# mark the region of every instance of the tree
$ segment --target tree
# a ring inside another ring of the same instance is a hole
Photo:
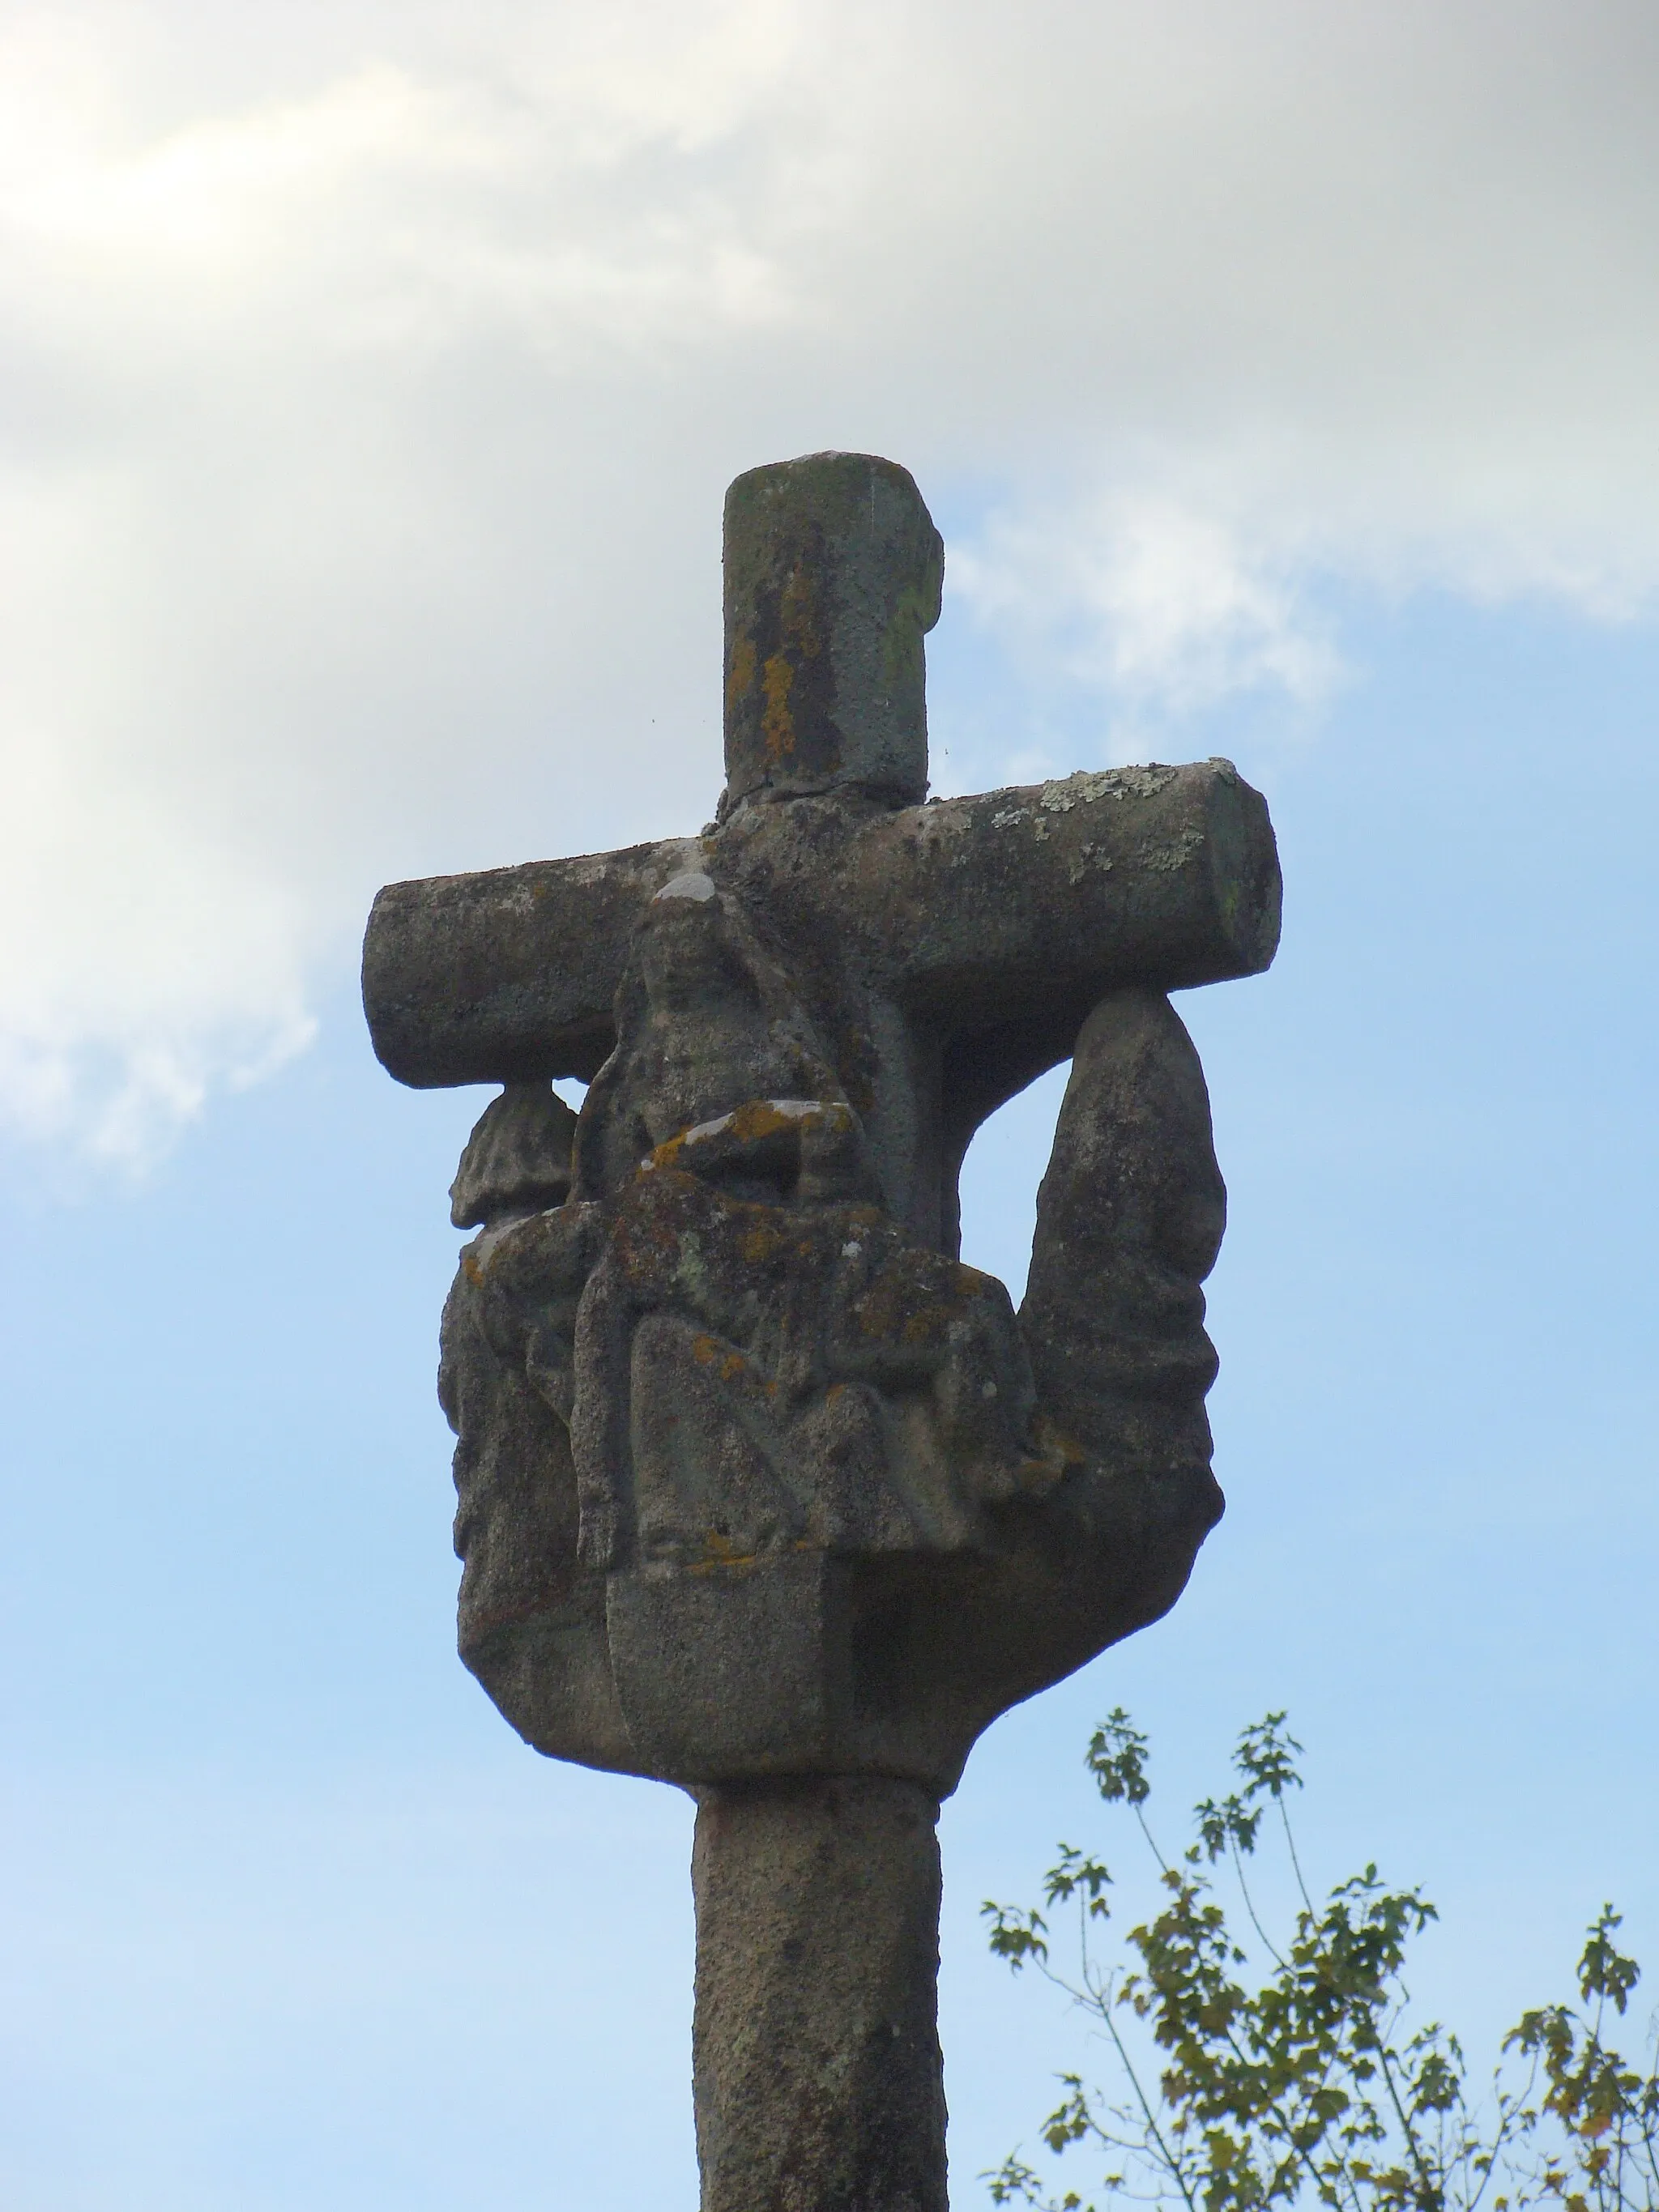
[[[1106,2090],[1063,2075],[1064,2096],[1040,2130],[1051,2153],[1091,2148],[1104,2160],[1099,2197],[1185,2206],[1188,2212],[1259,2212],[1304,2200],[1352,2212],[1510,2212],[1551,2203],[1573,2212],[1659,2212],[1659,2050],[1650,2030],[1641,2071],[1607,2041],[1638,1983],[1639,1967],[1615,1947],[1620,1917],[1607,1905],[1590,1927],[1577,1970],[1580,2004],[1529,2010],[1504,2039],[1488,2090],[1473,2094],[1462,2045],[1439,2022],[1414,2023],[1404,1975],[1408,1945],[1438,1914],[1419,1890],[1389,1890],[1370,1864],[1315,1904],[1304,1879],[1288,1806],[1301,1750],[1278,1711],[1242,1732],[1234,1759],[1239,1786],[1195,1808],[1195,1838],[1173,1863],[1162,1855],[1147,1820],[1149,1743],[1120,1708],[1093,1733],[1086,1756],[1103,1801],[1131,1814],[1158,1866],[1162,1909],[1112,1946],[1108,1935],[1113,1879],[1101,1858],[1063,1844],[1044,1881],[1042,1909],[985,1905],[991,1948],[1018,1972],[1030,1964],[1064,1990],[1101,2030],[1116,2079]],[[1278,1941],[1264,1923],[1249,1881],[1265,1824],[1285,1853],[1297,1903]],[[1097,2212],[1077,2191],[1059,2196],[1017,2154],[988,2179],[993,2202],[1060,2212]],[[1056,1911],[1075,1917],[1075,1965],[1062,1972],[1050,1954]],[[1237,1896],[1233,1921],[1217,1887],[1222,1867]]]

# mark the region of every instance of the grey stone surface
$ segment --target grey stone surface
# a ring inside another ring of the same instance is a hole
[[[927,790],[927,753],[923,638],[940,614],[944,546],[908,472],[891,462],[861,454],[824,453],[749,471],[734,481],[726,495],[724,535],[726,793],[723,811],[763,788],[778,796],[856,787],[890,805],[921,801]]]
[[[376,897],[364,946],[364,999],[376,1052],[391,1073],[415,1088],[595,1074],[616,1042],[614,1003],[640,920],[657,891],[677,873],[702,872],[764,911],[772,933],[811,957],[805,981],[864,1001],[880,1019],[866,1054],[879,1056],[893,1024],[922,1025],[957,1062],[987,1060],[1011,1092],[1067,1056],[1080,1022],[1106,990],[1141,982],[1166,992],[1255,974],[1271,961],[1279,924],[1278,865],[1264,802],[1224,761],[1109,770],[917,806],[889,808],[839,789],[782,804],[761,800],[732,811],[714,836],[386,887]],[[973,1093],[974,1067],[957,1066],[949,1079]]]
[[[945,2212],[945,2102],[936,2000],[940,1881],[936,1799],[905,1783],[864,1778],[803,1780],[786,1785],[731,1785],[700,1791],[692,1872],[698,1923],[694,2046],[696,2129],[704,2212]]]
[[[1121,769],[927,805],[921,638],[938,612],[939,541],[907,473],[868,456],[820,455],[740,477],[727,500],[726,794],[701,837],[382,891],[365,942],[365,1001],[378,1053],[408,1083],[500,1080],[451,1193],[467,1244],[443,1320],[441,1395],[455,1430],[461,1654],[514,1726],[548,1754],[678,1782],[699,1796],[698,2116],[708,2209],[927,2212],[944,2203],[942,2114],[932,2013],[937,1897],[933,1818],[988,1720],[1168,1609],[1219,1509],[1203,1401],[1215,1369],[1201,1295],[1225,1219],[1201,1068],[1166,993],[1263,969],[1278,939],[1279,876],[1265,805],[1226,763]],[[957,1259],[957,1172],[975,1128],[1041,1071],[1069,1057],[1073,1066],[1042,1195],[1025,1303]],[[579,1117],[550,1088],[559,1074],[589,1079]]]
[[[458,1229],[480,1227],[490,1221],[527,1217],[561,1206],[568,1195],[577,1116],[546,1081],[509,1084],[476,1125],[450,1192],[452,1224]]]

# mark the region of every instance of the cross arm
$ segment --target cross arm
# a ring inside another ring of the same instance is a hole
[[[362,971],[363,1003],[377,1058],[401,1082],[422,1088],[568,1076],[590,1080],[611,1048],[613,998],[634,927],[651,896],[678,871],[695,864],[696,842],[663,841],[613,853],[390,884],[374,900],[365,938]]]
[[[1107,990],[1142,984],[1164,992],[1249,975],[1268,967],[1279,941],[1281,887],[1276,847],[1265,800],[1223,759],[1183,765],[1125,768],[905,810],[872,824],[858,842],[854,909],[868,916],[901,1002],[949,1035],[969,1037],[1015,1022],[1078,1025]]]
[[[1078,1027],[1105,991],[1139,982],[1166,991],[1256,973],[1271,962],[1279,931],[1280,877],[1265,801],[1224,761],[1123,769],[876,814],[849,843],[831,901],[900,1003],[965,1052],[991,1104],[1068,1053]],[[647,903],[675,872],[704,865],[703,848],[690,839],[641,845],[616,853],[391,884],[376,897],[364,944],[362,996],[376,1054],[392,1075],[417,1088],[594,1074],[611,1046],[613,997],[634,928]]]

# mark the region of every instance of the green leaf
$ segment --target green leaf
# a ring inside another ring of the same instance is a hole
[[[1287,1788],[1304,1786],[1290,1755],[1302,1753],[1304,1747],[1285,1730],[1285,1711],[1271,1712],[1241,1733],[1235,1757],[1235,1765],[1246,1779],[1246,1800],[1267,1793],[1278,1800]]]
[[[1634,1960],[1620,1954],[1611,1941],[1612,1931],[1620,1925],[1623,1917],[1614,1912],[1611,1905],[1607,1903],[1587,1933],[1586,1946],[1577,1966],[1581,1993],[1587,2002],[1592,1997],[1611,1998],[1620,2014],[1624,2014],[1629,1996],[1640,1979],[1640,1968]]]
[[[1125,1709],[1118,1706],[1097,1727],[1090,1741],[1085,1761],[1095,1778],[1102,1797],[1108,1802],[1126,1802],[1133,1807],[1144,1803],[1151,1795],[1146,1774],[1148,1739],[1133,1727]]]

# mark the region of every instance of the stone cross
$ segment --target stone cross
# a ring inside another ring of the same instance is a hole
[[[440,1393],[456,1431],[460,1653],[514,1727],[546,1754],[678,1783],[696,1798],[696,2115],[704,2212],[945,2212],[945,2110],[936,2019],[939,1805],[988,1721],[1169,1608],[1220,1507],[1202,1401],[1215,1370],[1200,1285],[1218,1249],[1225,1208],[1199,1061],[1165,994],[1264,969],[1278,939],[1279,877],[1266,805],[1227,763],[1121,769],[946,802],[927,800],[923,638],[939,611],[943,546],[908,473],[883,459],[828,453],[747,473],[726,506],[725,795],[697,837],[387,888],[376,899],[364,950],[364,1002],[379,1058],[408,1085],[502,1084],[471,1136],[451,1195],[467,1244],[445,1316]],[[978,1125],[1040,1073],[1069,1058],[1073,1067],[1042,1192],[1024,1303],[957,1260],[957,1171]],[[562,1076],[588,1083],[579,1116],[550,1088]]]

